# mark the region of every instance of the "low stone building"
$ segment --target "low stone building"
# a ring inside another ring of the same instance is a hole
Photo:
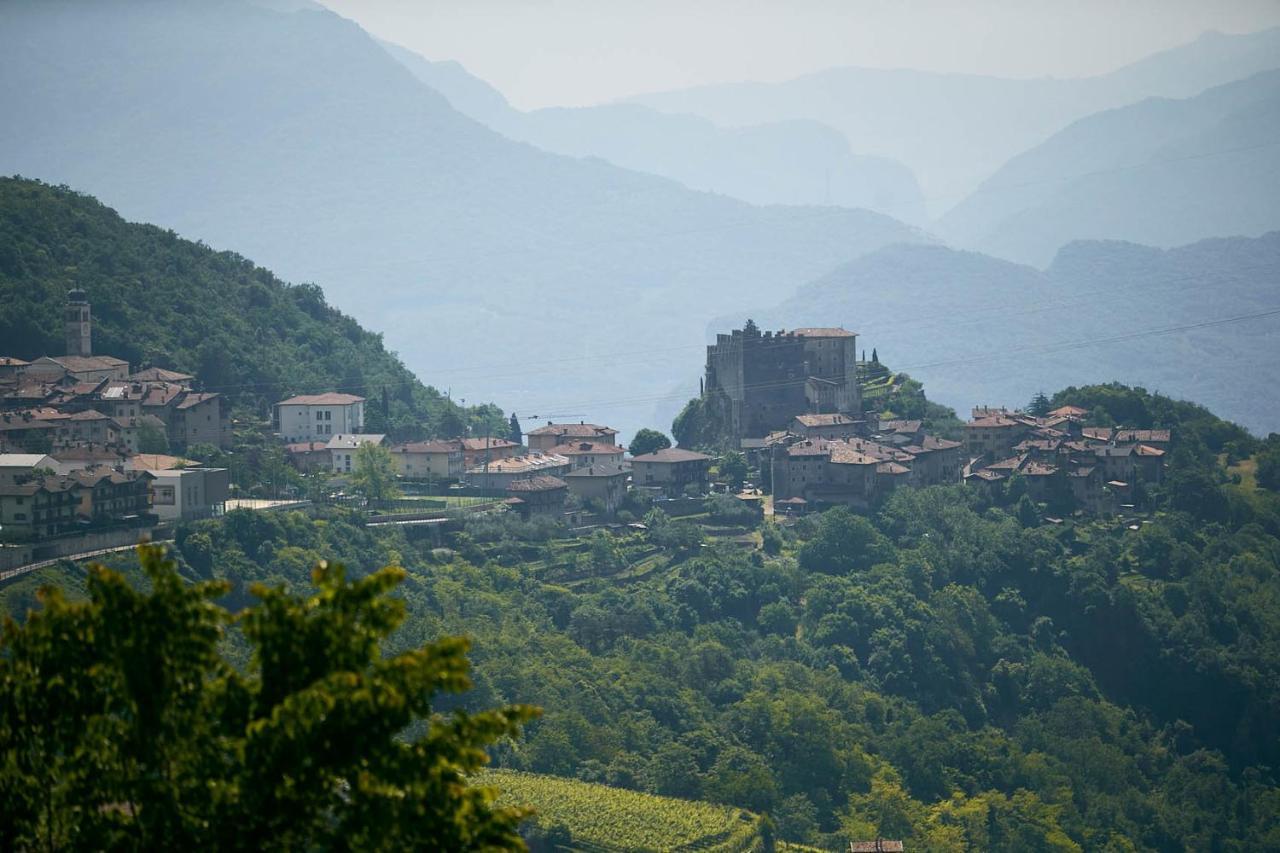
[[[220,394],[203,392],[187,392],[176,405],[169,421],[169,439],[172,444],[181,447],[190,447],[197,444],[207,444],[220,448],[230,447],[231,435],[229,412],[224,399]]]
[[[332,458],[327,442],[309,441],[286,444],[284,449],[286,457],[292,466],[303,473],[312,473],[318,471],[333,471]]]
[[[331,437],[326,445],[330,455],[330,460],[333,472],[342,474],[351,473],[355,466],[356,453],[362,445],[369,444],[380,446],[385,443],[386,437],[382,434],[338,434]]]
[[[105,379],[127,380],[131,368],[127,361],[111,356],[88,356],[68,355],[66,356],[44,356],[33,361],[23,369],[22,378],[27,381],[55,381],[68,377],[78,381],[99,381]]]
[[[549,453],[566,457],[570,460],[574,468],[580,468],[601,465],[623,465],[626,449],[619,445],[584,441],[555,446]]]
[[[835,439],[794,439],[788,444],[780,445],[773,455],[774,499],[801,498],[808,504],[841,504],[864,508],[872,505],[900,486],[925,486],[959,482],[962,466],[960,443],[924,435],[920,444],[897,446],[861,438]]]
[[[453,440],[461,448],[464,470],[496,460],[523,455],[525,451],[525,447],[518,443],[505,438],[493,437],[474,437]]]
[[[584,501],[594,501],[607,514],[614,514],[625,498],[630,470],[621,464],[597,464],[573,469],[561,477],[568,484],[569,493]]]
[[[465,472],[465,479],[471,486],[482,489],[498,491],[504,490],[513,482],[546,475],[559,477],[571,471],[572,465],[567,458],[552,454],[531,453],[523,456],[516,456],[497,460],[471,468]]]
[[[512,481],[504,488],[508,495],[508,503],[525,518],[536,516],[558,516],[563,514],[568,488],[566,481],[552,475],[539,475],[529,478]]]
[[[59,475],[34,479],[19,483],[0,483],[0,538],[10,541],[21,541],[53,536],[80,528],[78,512],[83,486],[73,478]]]
[[[391,459],[396,463],[396,474],[408,480],[455,480],[463,475],[462,450],[457,441],[412,441],[391,446]]]
[[[69,476],[83,486],[77,511],[80,518],[94,524],[103,524],[130,517],[136,517],[150,512],[152,473],[147,471],[120,471],[102,466],[95,466],[74,471]]]
[[[530,451],[550,452],[558,446],[575,442],[590,442],[600,444],[616,444],[617,430],[607,426],[582,422],[575,424],[561,424],[548,421],[546,425],[528,432],[525,437]]]
[[[795,434],[807,438],[841,439],[865,435],[867,424],[863,419],[840,413],[830,413],[826,414],[802,414],[794,417],[790,426],[790,431]]]
[[[228,469],[216,468],[180,468],[182,469],[154,470],[148,472],[152,479],[152,511],[161,519],[170,521],[199,519],[222,515],[229,495],[230,479]]]
[[[685,491],[690,485],[705,493],[707,488],[709,467],[713,458],[704,454],[680,448],[665,448],[649,453],[633,457],[631,461],[633,486],[660,489],[669,495],[675,496]]]
[[[0,455],[0,484],[7,483],[12,484],[35,477],[38,471],[52,471],[56,473],[58,468],[58,462],[50,456],[43,454],[13,454],[5,453]]]

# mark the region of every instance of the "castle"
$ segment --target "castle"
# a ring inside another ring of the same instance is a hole
[[[703,398],[735,447],[742,438],[758,438],[788,427],[795,415],[803,413],[861,415],[862,405],[857,375],[856,334],[841,328],[801,328],[788,331],[763,332],[749,319],[743,329],[717,335],[716,343],[708,346]]]

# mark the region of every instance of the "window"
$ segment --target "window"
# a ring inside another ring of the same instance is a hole
[[[323,415],[324,413],[320,411],[316,411],[316,420],[319,421],[323,420]]]

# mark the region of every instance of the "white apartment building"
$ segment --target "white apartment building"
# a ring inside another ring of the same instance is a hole
[[[276,404],[278,433],[286,443],[295,443],[317,441],[325,444],[333,435],[359,433],[363,427],[363,419],[365,398],[354,395],[330,392],[322,394],[295,396]]]

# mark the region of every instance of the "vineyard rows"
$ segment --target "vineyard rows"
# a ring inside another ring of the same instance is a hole
[[[757,818],[749,812],[731,807],[665,797],[563,778],[505,770],[489,770],[477,775],[473,783],[500,789],[499,804],[533,806],[543,822],[564,824],[572,832],[575,849],[609,851],[706,851],[710,853],[731,853],[753,849],[758,833]]]

